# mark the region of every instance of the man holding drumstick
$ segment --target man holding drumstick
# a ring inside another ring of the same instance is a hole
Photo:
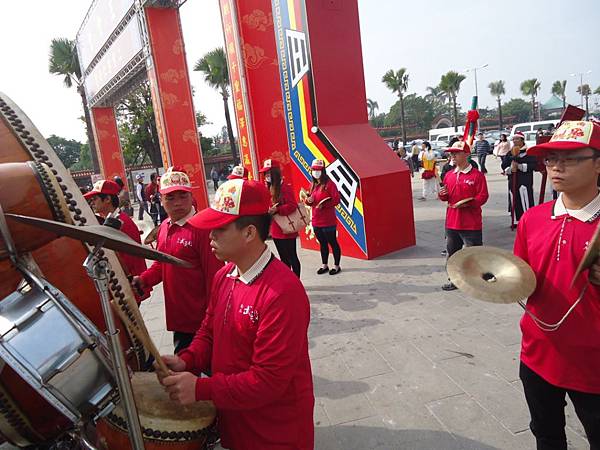
[[[600,222],[600,196],[598,188],[598,178],[600,174],[600,125],[584,121],[566,121],[559,128],[548,143],[535,146],[526,152],[529,157],[542,157],[554,188],[561,193],[556,201],[551,201],[530,209],[524,213],[518,225],[514,252],[531,266],[537,278],[536,291],[527,299],[527,311],[520,322],[522,337],[520,375],[531,417],[530,427],[536,439],[538,450],[566,450],[565,418],[566,394],[570,398],[586,433],[591,449],[600,449],[600,287],[600,264],[598,258],[588,272],[572,280],[588,246],[595,245],[593,238]]]
[[[217,190],[213,207],[203,210],[190,220],[193,226],[210,230],[211,246],[218,259],[230,262],[216,274],[205,319],[190,346],[175,356],[162,356],[163,360],[172,372],[161,380],[173,400],[185,405],[201,400],[212,400],[217,408],[219,430],[223,447],[234,450],[276,450],[285,449],[312,450],[314,445],[313,411],[314,399],[307,333],[310,317],[310,307],[305,289],[295,274],[272,254],[266,244],[271,218],[268,213],[271,202],[270,194],[265,185],[259,182],[237,179],[225,182]],[[196,376],[209,367],[213,370],[210,379]]]
[[[468,144],[462,141],[457,141],[445,151],[449,153],[455,169],[450,171],[444,177],[444,185],[439,192],[438,196],[440,200],[448,202],[446,217],[446,236],[447,256],[450,257],[464,246],[482,246],[482,207],[487,201],[489,196],[485,176],[477,169],[472,166],[468,160],[470,153],[470,148]],[[450,281],[442,286],[442,290],[449,291],[457,289],[455,285]]]

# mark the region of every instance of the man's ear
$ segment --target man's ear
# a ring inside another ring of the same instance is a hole
[[[247,243],[251,242],[256,238],[258,231],[255,225],[252,224],[247,226],[244,230],[244,237]]]

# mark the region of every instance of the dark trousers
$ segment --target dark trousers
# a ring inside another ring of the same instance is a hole
[[[175,331],[173,334],[174,354],[178,354],[182,350],[188,347],[191,343],[196,333],[191,333],[179,332]]]
[[[536,439],[537,445],[537,450],[567,450],[567,441],[565,431],[565,417],[566,395],[568,394],[575,408],[576,413],[584,428],[590,445],[590,450],[600,450],[600,394],[591,394],[559,388],[549,383],[521,362],[520,369],[520,375],[531,417],[530,428]]]
[[[482,240],[482,230],[460,230],[446,229],[446,240],[447,254],[448,258],[464,247],[479,246],[483,245]]]
[[[335,225],[330,227],[313,227],[314,229],[315,235],[319,242],[322,262],[324,265],[328,265],[329,250],[329,246],[331,246],[334,259],[334,265],[339,266],[341,257],[341,250],[336,235],[336,229]]]
[[[154,226],[157,226],[159,223],[159,204],[155,202],[151,202],[150,204],[149,213],[152,219]]]
[[[477,154],[480,171],[483,173],[487,173],[487,170],[485,164],[487,156],[487,153],[479,153],[478,156]]]
[[[213,179],[212,182],[213,180],[213,186],[215,191],[217,191],[218,187],[218,180]]]
[[[144,212],[148,213],[147,208],[147,203],[145,200],[144,202],[140,202],[139,207],[138,216],[138,220],[143,220],[143,216]]]
[[[297,251],[296,238],[291,239],[272,239],[275,245],[281,261],[287,266],[300,278],[301,268],[299,259],[297,255]]]

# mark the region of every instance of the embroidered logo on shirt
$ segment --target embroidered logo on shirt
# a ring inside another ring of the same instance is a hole
[[[253,324],[257,323],[259,319],[259,312],[252,307],[254,306],[246,306],[242,303],[239,308],[239,313],[243,315],[248,315],[250,320]]]
[[[465,184],[469,185],[473,185],[475,184],[474,180],[464,180]]]
[[[181,245],[185,247],[190,247],[192,246],[192,242],[191,240],[187,240],[183,238],[178,238],[176,242]]]

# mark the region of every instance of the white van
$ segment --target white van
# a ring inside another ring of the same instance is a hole
[[[448,142],[453,137],[457,135],[462,135],[464,132],[464,126],[459,126],[457,132],[453,127],[430,129],[428,135],[429,133],[429,142],[432,143],[436,141],[443,142]]]
[[[525,133],[531,131],[537,132],[537,130],[542,129],[547,130],[550,125],[557,126],[559,122],[558,120],[547,120],[543,121],[539,121],[515,124],[512,128],[510,134],[511,138],[516,132],[520,132]]]

